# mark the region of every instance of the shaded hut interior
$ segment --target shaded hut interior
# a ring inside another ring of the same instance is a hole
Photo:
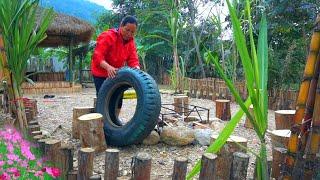
[[[94,28],[88,23],[75,17],[59,13],[55,13],[53,20],[46,32],[47,36],[39,45],[39,47],[49,47],[54,48],[61,47],[65,47],[68,49],[68,53],[67,62],[65,62],[67,66],[65,71],[61,72],[44,71],[44,72],[36,72],[29,71],[28,74],[33,74],[29,77],[36,83],[33,85],[28,84],[30,83],[25,83],[23,86],[26,91],[27,88],[27,93],[29,92],[28,89],[33,88],[40,89],[44,87],[53,88],[57,87],[58,89],[63,83],[63,88],[66,88],[66,86],[73,87],[78,85],[74,83],[74,73],[75,56],[79,57],[80,68],[82,68],[81,66],[83,58],[85,57],[88,51],[90,41],[92,36],[94,32]],[[40,9],[37,13],[37,24],[39,25],[43,16],[44,9]],[[50,85],[42,85],[47,83],[50,83]],[[81,69],[78,71],[81,72]]]

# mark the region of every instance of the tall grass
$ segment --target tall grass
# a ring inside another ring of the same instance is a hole
[[[216,154],[225,143],[229,136],[233,133],[234,129],[243,116],[244,112],[254,127],[254,129],[260,141],[260,146],[259,153],[255,155],[257,159],[256,172],[258,179],[268,179],[267,165],[266,148],[265,135],[267,128],[268,98],[267,94],[268,62],[267,31],[267,24],[266,15],[264,9],[261,9],[261,17],[259,31],[257,49],[254,41],[253,28],[251,17],[250,0],[245,0],[245,19],[248,23],[249,31],[249,46],[247,47],[246,39],[241,26],[240,20],[237,16],[235,7],[231,4],[229,0],[226,0],[230,15],[232,24],[234,40],[240,55],[246,81],[246,85],[249,95],[248,99],[244,102],[230,79],[228,79],[221,66],[219,63],[217,55],[209,51],[206,54],[206,58],[209,63],[213,64],[220,75],[225,81],[231,92],[235,98],[236,102],[240,105],[241,109],[232,117],[230,121],[222,131],[216,141],[208,147],[207,152]],[[200,171],[200,166],[201,162],[199,161],[188,175],[186,179],[190,179]],[[248,109],[251,104],[253,104],[253,113],[251,114]]]

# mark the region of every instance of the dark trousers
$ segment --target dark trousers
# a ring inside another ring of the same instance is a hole
[[[104,81],[107,80],[106,78],[93,76],[95,86],[96,90],[96,94],[98,98],[98,94],[101,87]],[[123,99],[123,93],[122,93],[118,103],[118,108],[121,108],[122,107]]]

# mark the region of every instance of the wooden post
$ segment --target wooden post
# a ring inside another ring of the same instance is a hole
[[[277,179],[281,179],[281,166],[283,162],[284,164],[285,154],[287,153],[287,149],[279,147],[276,147],[272,149],[272,154],[273,158],[272,165],[272,170],[271,177]]]
[[[287,129],[285,130],[275,130],[271,132],[271,139],[272,147],[274,148],[276,147],[287,148],[288,143],[290,135],[291,135],[291,131]]]
[[[248,165],[249,161],[249,155],[245,153],[241,152],[235,152],[233,155],[233,159],[232,163],[231,174],[230,180],[246,180],[247,174]]]
[[[78,159],[78,169],[77,180],[88,180],[91,175],[92,177],[93,171],[93,167],[94,153],[94,149],[90,148],[82,148],[79,150]]]
[[[53,140],[50,138],[42,138],[38,140],[39,148],[42,153],[45,153],[45,145],[46,141]]]
[[[67,180],[77,180],[77,176],[78,172],[79,171],[73,170],[69,172],[68,171]]]
[[[214,102],[216,102],[216,117],[220,119],[225,121],[229,121],[231,118],[230,104],[230,100],[220,99],[218,99]]]
[[[78,117],[80,117],[80,116],[94,112],[94,108],[92,107],[74,107],[73,109],[73,113],[72,130],[72,134],[73,138],[78,139],[80,138],[79,133]]]
[[[201,160],[201,169],[199,177],[199,180],[211,180],[218,179],[216,172],[220,170],[218,169],[216,169],[216,165],[217,155],[210,153],[204,153]]]
[[[188,96],[182,95],[178,95],[174,97],[174,109],[178,114],[182,115],[183,112],[185,114],[183,115],[188,115],[189,104],[188,101]]]
[[[33,141],[36,142],[37,142],[41,139],[45,138],[45,136],[41,134],[39,135],[37,135],[33,136]]]
[[[34,121],[29,121],[28,124],[30,126],[35,125],[39,125],[39,124],[37,120],[32,120]]]
[[[146,153],[138,153],[137,156],[134,157],[133,161],[132,178],[134,180],[150,180],[151,166],[151,159],[152,159],[150,155]]]
[[[216,169],[218,170],[216,173],[218,179],[222,179],[229,178],[230,176],[230,172],[232,163],[233,155],[234,152],[244,152],[246,151],[237,144],[240,144],[245,147],[247,147],[247,139],[237,136],[230,136],[227,141],[225,145],[221,148],[217,154],[218,156],[216,162]],[[218,135],[219,134],[213,134],[211,137],[211,144],[217,139]]]
[[[70,171],[73,169],[73,158],[72,147],[66,145],[61,147],[60,146],[59,152],[58,150],[59,154],[57,161],[58,166],[61,171],[61,177],[64,177],[61,179],[67,179],[68,173]]]
[[[117,149],[108,149],[106,150],[105,163],[105,170],[104,179],[107,180],[116,180],[118,176],[119,166],[119,150]]]
[[[243,125],[247,128],[253,129],[253,126],[250,121],[248,117],[246,117],[245,121],[245,125]],[[250,105],[249,110],[249,112],[252,116],[254,114],[253,109],[253,105]]]
[[[101,180],[101,176],[99,175],[94,175],[90,177],[89,180]]]
[[[58,152],[61,146],[61,142],[60,140],[52,139],[50,140],[45,141],[45,152],[44,150],[46,157],[47,157],[49,162],[52,162],[56,167],[57,163],[58,157]]]
[[[175,159],[174,164],[174,168],[172,178],[172,180],[185,180],[186,178],[187,169],[187,165],[188,161],[187,158],[181,157],[179,157]]]
[[[31,134],[32,138],[33,137],[37,135],[42,135],[42,131],[32,131]]]
[[[30,134],[35,131],[40,131],[40,125],[30,125],[29,127],[28,125],[29,134]]]
[[[89,113],[91,114],[86,114],[81,116],[78,118],[79,124],[80,139],[81,145],[82,148],[89,147],[93,148],[96,152],[101,152],[105,150],[106,149],[106,145],[105,136],[103,129],[103,117],[101,114],[97,113]]]
[[[275,111],[275,121],[276,129],[291,129],[291,127],[294,123],[293,118],[295,114],[295,110],[277,110],[279,111]]]

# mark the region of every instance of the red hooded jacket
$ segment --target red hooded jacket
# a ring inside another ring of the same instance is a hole
[[[107,71],[100,66],[101,61],[105,61],[112,66],[116,68],[120,68],[125,66],[125,62],[129,67],[140,67],[135,43],[133,38],[126,42],[124,42],[122,37],[120,33],[117,29],[110,29],[98,35],[96,46],[92,57],[91,66],[91,71],[94,76],[99,77],[108,77]]]

